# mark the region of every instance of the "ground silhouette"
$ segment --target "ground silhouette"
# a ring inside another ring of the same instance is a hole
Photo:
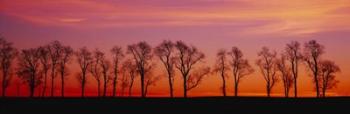
[[[169,98],[133,98],[129,97],[121,98],[99,98],[95,97],[75,98],[20,98],[9,97],[5,98],[0,98],[0,114],[29,112],[34,113],[78,113],[145,113],[143,112],[152,113],[172,113],[176,114],[183,113],[285,113],[319,113],[330,113],[347,112],[350,104],[350,97],[339,97],[317,98],[297,98],[269,97],[271,98],[263,97],[211,97]]]

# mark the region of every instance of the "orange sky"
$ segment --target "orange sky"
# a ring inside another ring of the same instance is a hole
[[[61,0],[57,1],[51,0],[0,0],[0,33],[8,40],[15,43],[16,47],[22,49],[46,44],[54,40],[60,40],[64,45],[69,45],[76,49],[85,46],[91,49],[98,48],[107,52],[114,44],[124,46],[141,41],[146,41],[154,46],[159,44],[163,40],[182,40],[197,47],[206,54],[206,64],[213,66],[216,52],[221,48],[229,49],[233,46],[238,46],[244,53],[257,71],[246,77],[240,85],[240,95],[265,95],[265,83],[255,64],[257,53],[263,45],[280,52],[286,44],[293,40],[303,42],[314,39],[326,46],[326,52],[322,58],[334,60],[340,67],[342,72],[337,74],[337,78],[340,82],[337,87],[329,92],[333,95],[350,95],[350,70],[349,52],[350,46],[350,0],[282,0],[167,0]],[[221,95],[220,90],[221,79],[216,75],[212,75],[205,78],[200,86],[189,92],[189,96]],[[299,81],[300,96],[314,96],[311,78],[302,66]],[[168,96],[168,86],[165,77],[156,86],[150,88],[150,94],[158,96]],[[80,95],[79,86],[74,76],[68,77],[67,94],[74,95]],[[177,77],[175,81],[175,95],[182,96],[181,78]],[[88,93],[95,94],[95,83],[90,76],[88,86]],[[281,81],[273,90],[273,94],[279,96],[283,94]],[[233,95],[233,79],[229,78],[228,86],[229,95]],[[74,75],[77,65],[74,63],[70,67]],[[138,81],[136,79],[135,94],[139,92]],[[9,94],[14,95],[14,89],[12,85]],[[164,66],[158,65],[158,69],[162,70]],[[163,71],[156,74],[161,75]],[[57,88],[57,95],[60,89]],[[23,90],[25,96],[26,91]]]

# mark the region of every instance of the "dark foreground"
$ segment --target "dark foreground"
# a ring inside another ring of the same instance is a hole
[[[150,113],[169,114],[206,113],[258,113],[262,114],[271,113],[283,114],[290,113],[296,114],[297,113],[309,114],[322,113],[330,114],[339,113],[350,113],[350,97],[338,97],[321,99],[311,98],[300,98],[296,99],[292,98],[288,99],[284,98],[274,98],[252,97],[227,98],[215,97],[204,97],[202,98],[191,98],[187,99],[181,98],[149,98],[145,99],[137,98],[84,98],[86,99],[78,98],[0,98],[0,114],[17,113],[27,113],[34,114],[43,113],[47,114],[58,113],[74,114],[81,113],[96,113],[100,114],[105,113],[118,113],[123,114],[127,113],[131,114],[138,113],[148,114]]]

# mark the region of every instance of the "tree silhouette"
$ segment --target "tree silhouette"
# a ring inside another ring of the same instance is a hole
[[[217,54],[217,58],[216,63],[213,70],[219,74],[222,79],[222,93],[225,98],[226,96],[226,79],[227,75],[226,71],[229,69],[227,63],[226,64],[227,60],[226,55],[226,50],[222,49],[220,50],[219,50]]]
[[[146,78],[145,76],[145,94],[147,97],[148,90],[150,89],[147,89],[151,86],[156,86],[156,82],[158,82],[161,78],[161,76],[158,76],[154,75],[153,71],[152,73],[153,66],[156,66],[154,65],[155,64],[151,65],[144,71],[146,71],[145,74]]]
[[[40,59],[39,61],[40,55],[38,49],[34,48],[30,48],[32,49],[25,49],[20,53],[18,61],[18,66],[17,75],[27,83],[29,87],[30,97],[34,97],[35,89],[36,87],[40,85],[41,81],[41,77],[42,78],[39,71],[40,63]]]
[[[96,49],[93,54],[93,59],[90,66],[88,70],[94,78],[95,79],[97,83],[98,97],[102,96],[101,95],[101,91],[100,90],[101,86],[101,82],[102,70],[100,66],[102,59],[104,55],[104,53],[100,51],[97,49]]]
[[[152,59],[153,53],[152,55],[152,50],[151,46],[147,43],[143,41],[136,44],[129,45],[128,48],[128,53],[130,53],[131,54],[133,58],[135,63],[137,66],[138,71],[141,78],[141,97],[146,97],[145,88],[145,75],[147,68],[151,65],[150,60]]]
[[[313,77],[315,85],[316,93],[316,97],[320,97],[319,82],[318,75],[320,71],[319,70],[319,64],[321,55],[324,53],[324,47],[325,46],[321,45],[314,40],[308,41],[310,42],[305,43],[304,48],[303,58],[307,65],[307,66],[313,74]]]
[[[22,84],[22,83],[18,78],[15,82],[16,90],[16,96],[19,97],[20,97],[20,90],[21,92],[20,88]]]
[[[11,70],[12,72],[12,64],[14,60],[17,55],[18,54],[17,49],[14,48],[12,43],[8,42],[3,38],[0,37],[0,66],[2,73],[2,97],[5,97],[6,95],[6,91],[10,83],[10,81],[12,77]]]
[[[285,97],[289,97],[289,93],[290,89],[291,88],[293,84],[292,69],[287,65],[286,60],[287,62],[286,58],[287,59],[286,55],[282,54],[281,53],[281,57],[277,60],[276,64],[279,71],[280,71],[282,80],[283,80],[283,84],[285,95]]]
[[[88,69],[91,64],[91,63],[93,60],[91,52],[85,47],[81,48],[74,54],[77,56],[77,60],[80,68],[81,70],[81,74],[76,78],[78,78],[80,83],[81,83],[81,96],[84,97],[85,88],[86,80],[86,76]]]
[[[232,47],[231,51],[227,54],[231,56],[231,60],[230,63],[232,67],[232,71],[234,80],[234,85],[235,95],[237,98],[238,92],[238,88],[242,78],[246,77],[245,76],[250,74],[254,72],[254,70],[249,63],[248,60],[243,58],[243,54],[241,50],[240,50],[236,47]]]
[[[50,57],[49,53],[48,46],[42,46],[38,48],[40,58],[40,62],[42,67],[42,71],[44,76],[43,89],[42,93],[42,97],[45,97],[47,85],[47,80],[48,72],[50,69],[51,65],[50,61]]]
[[[101,59],[100,65],[101,65],[103,77],[103,85],[104,83],[103,88],[103,97],[106,97],[107,91],[107,86],[110,80],[110,73],[109,71],[111,66],[111,62],[105,58],[104,54]]]
[[[6,97],[6,90],[9,86],[14,72],[21,80],[29,86],[30,97],[34,97],[36,92],[42,97],[46,96],[48,76],[51,77],[51,97],[54,97],[55,76],[60,76],[61,80],[61,95],[63,98],[65,92],[64,87],[66,78],[69,74],[68,67],[70,61],[73,54],[77,57],[77,62],[81,70],[76,76],[81,86],[81,96],[85,97],[85,88],[89,72],[97,80],[98,92],[98,96],[107,97],[108,84],[112,81],[113,89],[113,97],[117,92],[117,86],[121,87],[121,96],[126,95],[128,90],[128,96],[132,96],[132,91],[134,83],[136,77],[140,75],[141,85],[141,94],[142,98],[146,98],[150,87],[155,85],[162,77],[153,72],[156,64],[152,62],[154,53],[158,57],[158,61],[165,67],[170,91],[170,97],[174,97],[174,91],[175,69],[180,71],[183,81],[184,97],[186,98],[189,91],[201,84],[205,76],[211,72],[210,68],[200,64],[205,57],[204,53],[200,52],[195,46],[185,44],[183,41],[172,42],[165,40],[154,49],[145,41],[127,46],[127,54],[131,56],[119,66],[124,56],[122,48],[118,46],[114,46],[111,51],[113,61],[109,61],[104,53],[98,50],[91,52],[85,47],[81,48],[75,52],[68,46],[64,46],[58,41],[54,41],[46,45],[35,48],[22,49],[19,54],[11,42],[7,42],[3,37],[0,37],[0,67],[2,78],[2,96]],[[279,80],[279,75],[283,81],[284,93],[285,97],[289,97],[290,90],[294,83],[294,97],[297,97],[297,84],[299,61],[305,62],[307,69],[311,71],[316,92],[316,97],[326,97],[327,91],[334,88],[339,82],[336,78],[336,73],[340,72],[340,68],[333,61],[320,59],[324,51],[324,46],[313,40],[305,43],[302,54],[299,42],[293,41],[287,44],[281,55],[277,57],[276,51],[271,51],[268,47],[263,47],[258,56],[256,63],[260,70],[266,83],[267,96],[270,97],[273,88]],[[232,70],[234,81],[234,86],[235,96],[237,96],[239,84],[244,77],[254,72],[247,59],[243,59],[243,52],[236,47],[234,47],[228,52],[222,48],[216,55],[217,59],[213,70],[222,78],[222,92],[223,96],[227,96],[227,70]],[[20,82],[16,82],[17,95],[19,92]],[[15,70],[12,69],[14,63],[18,64]],[[120,72],[122,77],[117,78]],[[228,54],[229,60],[226,59]],[[118,85],[118,81],[122,82]],[[38,88],[43,83],[42,87]],[[103,90],[100,89],[103,85]]]
[[[84,90],[83,91],[83,86],[85,86],[86,80],[84,82],[84,79],[82,73],[83,72],[77,72],[75,76],[77,80],[78,81],[80,86],[82,90],[81,89],[82,93],[82,97],[84,97],[83,93],[84,94],[83,92]],[[84,83],[84,84],[83,85],[83,83]]]
[[[134,62],[130,59],[128,59],[125,61],[124,62],[122,66],[124,67],[122,67],[124,72],[128,74],[124,74],[127,75],[128,75],[129,79],[128,77],[129,81],[128,83],[129,85],[129,97],[131,97],[132,91],[132,86],[133,88],[135,77],[137,76],[136,72],[137,74],[137,67]]]
[[[51,63],[51,97],[55,96],[54,95],[54,85],[56,74],[57,73],[56,70],[58,66],[59,59],[61,55],[61,50],[62,46],[60,42],[58,41],[54,41],[50,43],[48,49],[50,57]]]
[[[173,91],[174,91],[173,87],[174,79],[174,59],[173,55],[174,47],[174,43],[173,43],[170,41],[163,41],[160,45],[155,48],[155,53],[159,58],[165,67],[167,72],[168,78],[169,87],[170,91],[170,96],[172,99],[174,95]]]
[[[325,97],[326,97],[326,91],[335,87],[339,81],[334,78],[336,77],[335,73],[340,72],[340,68],[332,61],[328,60],[324,60],[320,62],[320,80],[321,84],[320,88],[322,91],[322,96]]]
[[[123,69],[122,76],[119,80],[120,80],[120,85],[121,89],[120,96],[124,96],[125,90],[125,89],[129,87],[129,81],[128,72],[125,71],[129,69],[128,68],[124,66],[126,64],[123,64],[122,71]]]
[[[256,63],[259,67],[262,74],[266,82],[266,84],[267,96],[270,97],[270,95],[271,91],[275,84],[278,80],[278,78],[276,74],[277,69],[275,64],[276,60],[276,53],[275,51],[271,52],[267,47],[263,47],[261,51],[259,52],[258,53],[259,58],[256,62]]]
[[[64,93],[65,77],[68,75],[67,70],[67,66],[66,66],[70,61],[71,58],[73,54],[73,49],[69,46],[63,46],[61,51],[61,55],[59,59],[59,67],[58,71],[60,72],[61,82],[61,97],[64,97]]]
[[[200,84],[204,77],[205,76],[209,74],[210,72],[210,68],[208,67],[203,67],[201,68],[200,68],[194,71],[189,75],[187,80],[186,81],[187,84],[186,93],[194,88],[195,88]]]
[[[132,88],[134,83],[135,77],[136,77],[138,72],[137,70],[137,66],[133,61],[132,59],[128,59],[122,63],[122,76],[120,80],[121,82],[121,96],[124,96],[126,88],[127,89],[128,89],[129,94],[128,92],[129,97],[131,96],[132,92]],[[145,74],[146,78],[145,79],[146,83],[145,88],[145,93],[147,90],[147,82],[149,74],[148,71],[149,68],[148,67],[146,71],[145,69]],[[149,67],[151,67],[150,65]]]
[[[113,97],[115,97],[116,96],[117,88],[116,89],[117,85],[117,81],[119,72],[119,64],[121,60],[124,56],[123,52],[121,47],[117,46],[114,46],[111,50],[111,51],[113,58],[113,69],[114,77],[112,79],[113,83],[112,81],[113,85]]]
[[[203,76],[201,75],[190,75],[190,71],[193,69],[194,65],[198,63],[200,61],[205,57],[203,53],[199,51],[198,50],[196,47],[192,46],[187,46],[184,42],[180,41],[177,41],[175,45],[176,49],[178,53],[176,55],[176,62],[175,67],[181,72],[183,79],[184,96],[186,99],[187,95],[187,92],[188,90],[193,88],[198,85],[201,80]],[[190,83],[194,86],[193,87],[188,86],[188,83]]]
[[[302,58],[302,55],[300,51],[300,43],[296,41],[292,41],[289,45],[288,43],[285,50],[286,51],[285,53],[287,57],[287,59],[290,63],[291,68],[292,72],[293,79],[294,85],[294,97],[297,97],[297,84],[298,72],[298,68],[299,62]]]
[[[137,75],[136,76],[137,71],[137,67],[133,62],[131,59],[127,59],[123,64],[123,69],[124,67],[123,71],[126,73],[128,73],[129,78],[130,76],[129,81],[129,88],[128,86],[129,90],[129,98],[132,94],[132,89],[134,82],[135,78]]]
[[[151,76],[147,76],[145,84],[145,94],[147,97],[148,90],[150,89],[147,89],[151,86],[156,86],[156,82],[160,80],[162,78],[160,76],[150,75]]]

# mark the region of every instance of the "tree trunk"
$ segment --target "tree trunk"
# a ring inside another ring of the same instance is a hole
[[[283,77],[283,85],[284,93],[284,97],[287,97],[287,92],[286,94],[287,90],[286,81],[284,78],[286,77]]]
[[[2,85],[2,97],[5,97],[6,93],[6,87],[7,89],[6,84],[7,75],[5,71],[3,71]]]
[[[289,97],[288,92],[288,85],[286,83],[285,90],[285,97],[288,98]]]
[[[324,86],[323,92],[323,96],[325,99],[326,95],[326,88]]]
[[[107,87],[107,79],[106,78],[108,77],[105,77],[104,82],[103,95],[103,97],[106,97]]]
[[[223,83],[222,88],[223,96],[226,97],[226,81],[224,75],[222,73],[222,79]]]
[[[30,91],[30,98],[33,98],[34,96],[34,89],[33,84],[31,84]]]
[[[319,92],[320,94],[319,89],[319,85],[317,77],[317,73],[314,73],[314,78],[316,89],[316,96],[317,98],[321,96],[320,95]]]
[[[187,84],[186,79],[188,78],[184,77],[183,80],[184,78],[183,82],[184,96],[184,98],[187,98]]]
[[[82,85],[81,90],[82,94],[81,92],[81,97],[84,98],[85,86],[85,73],[83,73],[82,77],[83,75],[82,80]]]
[[[20,97],[20,84],[18,84],[20,83],[16,84],[17,96],[18,97]]]
[[[62,72],[61,75],[61,97],[64,97],[64,72]]]
[[[286,99],[287,97],[287,89],[285,85],[284,87],[284,92]]]
[[[314,57],[315,66],[314,64],[315,68],[314,72],[315,71],[314,73],[314,79],[315,77],[314,81],[315,79],[316,89],[316,94],[317,98],[320,97],[319,87],[318,78],[318,64],[316,58]]]
[[[129,87],[129,97],[131,97],[132,93],[132,86],[133,86],[131,82],[131,85]]]
[[[51,97],[54,97],[54,84],[55,72],[55,68],[53,65],[52,68],[53,66],[52,70],[51,75],[52,73],[51,78]]]
[[[271,92],[270,88],[270,84],[268,82],[267,86],[266,90],[267,88],[267,97],[270,97],[270,92]]]
[[[35,76],[33,73],[31,77],[32,79],[31,78],[30,89],[30,98],[33,98],[34,97],[35,87]]]
[[[171,71],[168,71],[168,76],[169,85],[170,89],[169,87],[170,91],[170,97],[173,98],[173,89],[172,78],[171,73],[169,73]]]
[[[4,86],[4,82],[3,80],[2,93],[2,97],[5,97],[6,93],[6,87]]]
[[[295,72],[294,76],[295,74],[294,79],[294,95],[296,99],[297,97],[297,84],[298,70],[298,60],[296,60],[295,66],[295,70],[294,74]]]
[[[141,97],[144,98],[146,97],[145,94],[144,79],[144,74],[142,70],[141,72]]]
[[[147,94],[149,85],[147,84],[145,88],[145,97],[147,97]]]
[[[45,71],[44,78],[44,84],[42,93],[42,97],[45,97],[46,93],[47,83],[47,71]]]
[[[297,78],[295,76],[294,81],[294,97],[297,98]]]
[[[51,97],[55,96],[54,95],[54,76],[52,76],[51,85]]]
[[[286,95],[287,99],[289,96],[289,88],[287,88]]]
[[[115,76],[113,80],[113,95],[111,96],[115,97],[116,95],[116,91],[117,87],[116,89],[117,81],[117,75],[115,73]]]
[[[117,87],[116,88],[117,84],[118,72],[118,62],[119,61],[115,62],[114,72],[113,85],[113,91],[112,96],[115,97],[116,97]]]
[[[238,95],[238,82],[235,82],[234,86],[235,85],[234,87],[235,91],[235,97],[239,96]]]
[[[98,91],[98,97],[102,96],[99,94],[101,94],[100,89],[100,84],[101,86],[100,81],[97,81],[98,89],[97,87]]]

